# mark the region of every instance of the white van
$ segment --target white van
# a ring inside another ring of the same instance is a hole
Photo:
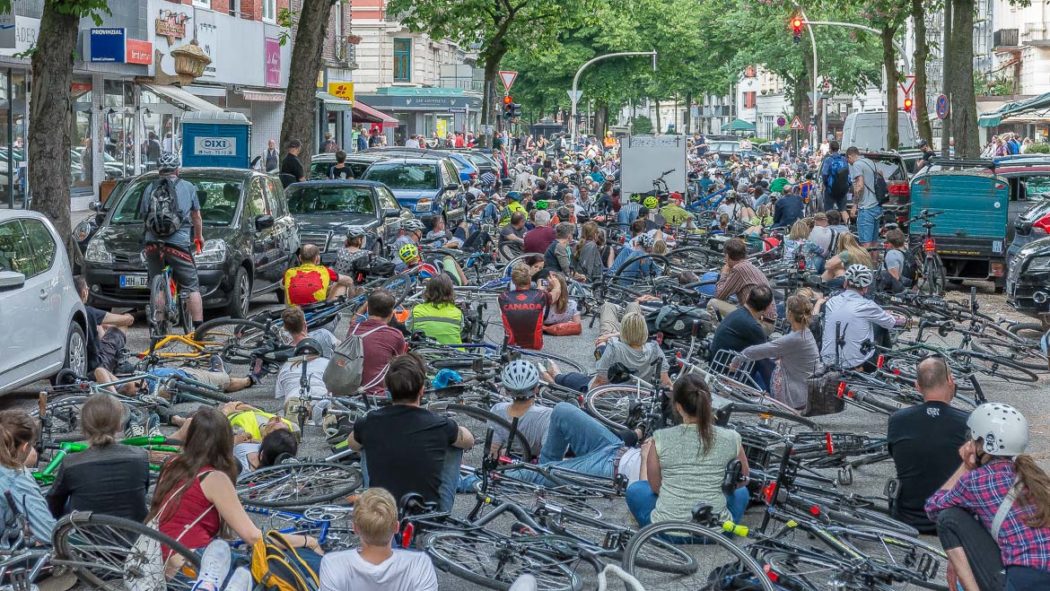
[[[887,111],[874,111],[855,112],[848,115],[844,123],[842,139],[840,143],[843,149],[854,145],[863,151],[878,151],[912,149],[917,146],[918,137],[909,113],[902,111],[898,111],[898,124],[899,146],[890,147],[886,146],[887,124]]]

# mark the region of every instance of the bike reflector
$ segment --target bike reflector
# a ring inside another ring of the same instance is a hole
[[[879,354],[877,358],[877,362],[876,363],[877,369],[882,369],[884,365],[885,361],[885,357],[883,354]]]
[[[811,505],[808,510],[810,514],[816,517],[816,516],[820,516],[822,512],[820,507],[817,505]]]
[[[845,382],[840,382],[838,386],[836,395],[839,399],[843,398],[847,390],[847,386]]]
[[[934,238],[928,238],[923,241],[923,250],[928,253],[936,251],[936,244]]]
[[[767,565],[765,565],[764,570],[765,570],[765,574],[769,581],[775,584],[779,582],[780,576],[777,572],[773,570]]]
[[[776,487],[775,482],[767,484],[762,491],[762,497],[764,501],[767,505],[773,505],[773,494]]]
[[[414,535],[414,523],[407,523],[402,530],[401,539],[401,545],[403,549],[408,549],[411,545]]]
[[[828,455],[834,455],[835,451],[832,435],[830,432],[825,432],[825,444]]]

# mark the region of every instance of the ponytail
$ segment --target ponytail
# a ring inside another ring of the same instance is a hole
[[[711,394],[705,381],[698,374],[688,374],[679,378],[675,383],[673,389],[673,401],[678,404],[687,415],[696,418],[697,424],[698,437],[702,444],[700,449],[703,456],[714,446],[714,420]]]
[[[1024,504],[1032,506],[1032,515],[1025,520],[1025,525],[1032,528],[1050,528],[1050,476],[1042,469],[1038,465],[1031,455],[1021,454],[1016,457],[1014,461],[1015,470],[1022,486],[1023,493],[1020,497]]]

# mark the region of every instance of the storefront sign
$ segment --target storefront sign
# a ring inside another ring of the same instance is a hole
[[[126,49],[125,62],[129,64],[135,64],[148,65],[152,64],[153,56],[153,44],[148,41],[133,39],[126,39]]]
[[[127,36],[125,28],[109,27],[91,28],[90,33],[90,62],[122,63],[125,61]]]
[[[72,82],[70,86],[71,93],[74,95],[79,95],[88,92],[92,90],[92,83],[89,81],[82,82]]]
[[[265,83],[266,87],[281,87],[281,49],[280,40],[273,38],[265,38],[264,42],[265,74]]]
[[[194,155],[203,156],[231,156],[236,155],[236,137],[199,137],[194,137]]]
[[[346,100],[352,103],[354,102],[354,83],[345,81],[339,81],[335,82],[329,82],[328,87],[328,93],[339,98]]]
[[[155,22],[155,33],[157,37],[166,37],[170,46],[177,40],[185,38],[186,34],[187,22],[191,18],[187,14],[166,9],[162,9],[159,13],[158,17]]]

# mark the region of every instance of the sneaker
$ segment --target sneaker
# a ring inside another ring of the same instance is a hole
[[[125,429],[125,437],[128,438],[143,437],[146,433],[145,428],[140,424],[133,424]]]
[[[214,372],[229,373],[228,369],[221,357],[221,356],[217,354],[212,354],[209,360],[209,371]]]
[[[249,570],[243,566],[235,569],[223,591],[252,591],[254,584],[252,576]]]
[[[232,557],[230,548],[227,542],[217,539],[208,544],[201,557],[201,564],[196,581],[190,591],[219,591],[226,579],[231,567]]]
[[[532,574],[521,574],[514,582],[509,589],[509,591],[536,591],[538,588],[538,581]]]

